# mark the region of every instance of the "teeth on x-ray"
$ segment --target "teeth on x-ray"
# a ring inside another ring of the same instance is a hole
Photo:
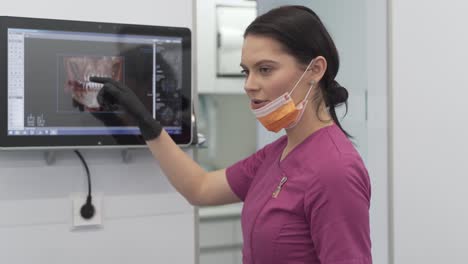
[[[98,111],[100,107],[97,101],[97,94],[104,84],[90,82],[90,77],[104,77],[111,78],[118,81],[122,81],[123,71],[123,58],[114,56],[72,56],[68,57],[64,57],[65,73],[66,71],[67,78],[65,90],[69,92],[73,100],[80,104],[89,111]]]

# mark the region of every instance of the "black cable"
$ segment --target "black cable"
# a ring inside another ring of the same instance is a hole
[[[88,182],[88,196],[91,196],[91,182],[89,169],[87,164],[80,152],[78,150],[74,150],[74,151],[80,159],[85,168],[87,176]]]
[[[92,197],[91,192],[92,194],[90,172],[87,164],[81,153],[77,150],[74,150],[74,151],[81,161],[86,171],[88,182],[88,194],[86,200],[86,202],[82,207],[80,211],[82,217],[86,219],[91,219],[94,215],[94,207],[92,204]]]

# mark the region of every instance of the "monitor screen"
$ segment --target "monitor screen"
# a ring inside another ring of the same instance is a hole
[[[1,134],[1,148],[50,147],[136,146],[145,144],[136,123],[124,110],[117,107],[111,110],[102,108],[97,101],[96,96],[103,85],[88,81],[91,76],[108,77],[123,83],[133,91],[152,114],[179,145],[186,145],[191,143],[192,127],[191,119],[192,111],[190,32],[187,28],[119,24],[11,17],[0,17],[1,35],[0,80],[2,109]]]

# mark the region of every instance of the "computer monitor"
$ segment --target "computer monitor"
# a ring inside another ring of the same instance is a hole
[[[179,145],[191,144],[192,131],[191,46],[191,34],[189,29],[176,27],[59,20],[16,17],[0,17],[0,116],[0,148],[68,148],[91,147],[130,147],[145,145],[135,121],[122,109],[105,110],[97,103],[96,96],[103,84],[89,82],[89,76],[100,76],[109,77],[124,83],[133,90],[147,108]]]

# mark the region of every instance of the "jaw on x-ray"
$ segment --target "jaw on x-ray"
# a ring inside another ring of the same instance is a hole
[[[103,85],[101,84],[90,82],[89,80],[90,76],[108,77],[118,81],[123,81],[123,69],[124,61],[123,57],[117,56],[64,56],[63,61],[65,69],[65,83],[64,92],[71,97],[74,107],[78,107],[79,111],[89,111],[94,112],[102,110],[97,101],[96,97]]]

